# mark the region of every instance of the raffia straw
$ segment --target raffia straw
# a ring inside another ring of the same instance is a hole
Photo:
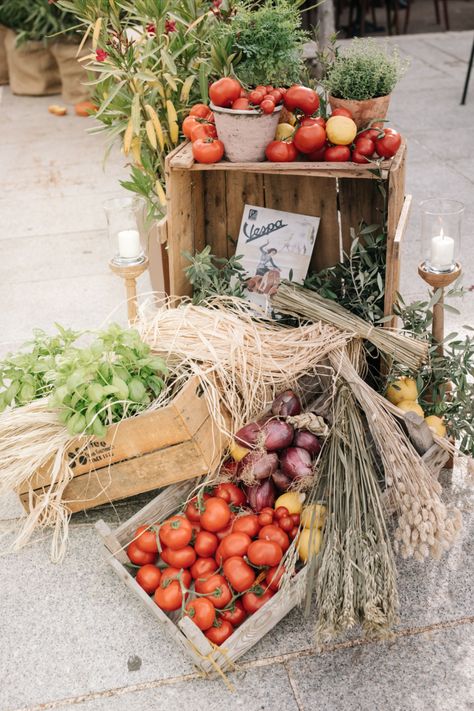
[[[298,380],[302,374],[317,375],[329,370],[323,363],[332,350],[346,345],[353,335],[320,322],[296,327],[281,326],[259,315],[255,306],[243,300],[217,296],[204,306],[195,306],[187,299],[164,299],[156,305],[148,303],[141,311],[138,327],[141,336],[155,352],[163,356],[169,364],[178,363],[199,377],[206,395],[222,430],[229,434],[261,414],[276,394],[285,388],[292,387],[298,390]],[[231,417],[230,426],[219,416],[223,405]]]
[[[284,313],[301,316],[313,321],[322,321],[371,342],[378,350],[402,364],[414,370],[418,369],[428,356],[428,342],[411,338],[398,332],[379,327],[375,327],[333,301],[323,298],[315,292],[294,284],[282,283],[271,300],[275,309]]]
[[[440,558],[444,550],[449,549],[461,528],[462,522],[460,511],[454,507],[447,507],[441,500],[441,485],[433,477],[392,414],[390,404],[361,379],[344,351],[329,353],[329,358],[334,367],[349,385],[363,410],[371,433],[384,467],[387,497],[398,513],[398,524],[395,534],[395,550],[399,550],[403,558],[413,557],[419,561],[430,555],[436,559]]]

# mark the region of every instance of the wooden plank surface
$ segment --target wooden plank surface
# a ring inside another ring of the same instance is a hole
[[[401,253],[401,246],[407,228],[412,202],[412,195],[406,195],[395,234],[391,250],[390,261],[390,269],[387,268],[386,275],[386,283],[385,287],[386,291],[384,303],[384,316],[392,314],[395,297],[395,294],[399,291],[400,285]],[[398,319],[394,315],[392,320],[387,323],[387,327],[396,328]]]
[[[357,233],[361,221],[370,224],[379,224],[383,228],[384,217],[383,212],[383,199],[374,181],[370,182],[345,178],[338,181],[342,244],[343,252],[349,253],[352,241],[350,231],[352,227]]]
[[[218,257],[227,257],[228,253],[227,222],[226,173],[218,172],[220,173],[207,173],[203,174],[204,180],[204,204],[205,226],[206,243],[211,246],[211,252]]]
[[[335,264],[340,260],[339,227],[338,223],[337,208],[336,179],[332,178],[298,176],[296,177],[285,174],[264,176],[265,194],[265,205],[270,208],[321,217],[311,264],[311,268],[316,271]]]
[[[376,177],[364,166],[357,166],[353,163],[308,163],[304,162],[284,163],[273,163],[269,162],[255,163],[232,163],[225,161],[213,164],[194,163],[189,170],[193,171],[214,172],[256,172],[268,174],[305,175],[312,177],[328,177],[332,178],[345,177],[356,177],[373,181]],[[388,167],[383,163],[381,168],[383,179],[388,177]]]
[[[190,264],[182,252],[194,253],[194,236],[192,206],[192,181],[190,171],[184,170],[168,170],[166,176],[168,209],[167,213],[168,231],[168,254],[170,294],[187,295],[191,296],[192,288],[184,273],[184,269]]]
[[[63,496],[63,502],[72,513],[148,491],[181,481],[198,477],[208,473],[210,464],[202,456],[202,446],[198,431],[199,446],[191,440],[139,457],[114,464],[96,471],[75,477],[66,487]],[[210,417],[202,426],[207,437],[210,431]],[[20,498],[24,506],[28,506],[28,493],[22,493]],[[43,489],[38,488],[34,491],[42,493]]]
[[[227,239],[227,257],[232,256],[235,252],[237,242],[245,204],[255,205],[265,207],[264,184],[264,176],[257,173],[237,172],[228,172],[226,175],[226,234],[231,239]]]
[[[384,308],[384,316],[391,315],[393,308],[394,292],[398,289],[399,267],[399,255],[395,241],[398,225],[404,205],[405,199],[405,166],[406,150],[401,159],[396,164],[395,169],[390,171],[388,183],[387,222],[387,241],[386,288]],[[405,225],[408,217],[408,213],[406,214]],[[399,239],[401,239],[402,230],[399,234]]]

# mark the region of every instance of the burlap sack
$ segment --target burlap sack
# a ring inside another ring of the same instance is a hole
[[[7,60],[5,46],[5,36],[8,29],[0,24],[0,85],[9,84]]]
[[[5,42],[11,90],[14,94],[36,96],[57,94],[61,93],[61,80],[57,63],[50,51],[43,42],[28,41],[16,48],[16,33],[9,29],[6,33]]]
[[[90,96],[89,88],[83,84],[88,80],[87,72],[78,60],[78,58],[88,53],[91,49],[82,50],[79,56],[77,56],[78,44],[68,43],[55,43],[51,45],[50,50],[55,58],[58,65],[62,83],[62,97],[65,102],[75,104],[82,101],[88,100]]]

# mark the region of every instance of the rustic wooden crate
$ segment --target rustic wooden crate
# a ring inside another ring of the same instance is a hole
[[[157,621],[163,624],[169,633],[191,658],[197,667],[210,675],[217,671],[217,666],[223,671],[230,669],[235,661],[252,647],[268,632],[296,605],[300,603],[304,595],[306,569],[301,570],[291,582],[289,590],[276,593],[262,608],[250,617],[227,639],[222,647],[215,648],[190,618],[176,619],[176,614],[170,617],[161,610],[152,599],[138,584],[125,565],[129,561],[125,549],[139,526],[164,520],[176,511],[189,494],[194,484],[189,481],[169,487],[126,522],[113,531],[102,520],[96,523],[96,527],[104,543],[107,561],[118,576],[135,596],[141,599],[144,605]],[[149,624],[145,618],[135,624]]]
[[[226,443],[215,424],[197,377],[192,377],[170,404],[155,411],[142,414],[109,427],[105,437],[85,445],[85,438],[78,438],[70,446],[68,456],[73,459],[74,477],[64,490],[63,500],[71,512],[83,510],[185,480],[202,476],[217,466]],[[32,476],[18,491],[23,505],[28,511],[30,491],[41,493],[51,485],[50,465],[45,465]]]
[[[310,268],[317,271],[336,264],[351,245],[350,228],[357,229],[361,221],[371,224],[382,224],[383,199],[371,167],[349,163],[316,163],[306,162],[284,163],[232,163],[225,161],[208,165],[194,162],[190,143],[183,143],[168,155],[166,162],[167,196],[167,222],[160,225],[160,242],[167,245],[164,269],[165,291],[177,295],[191,295],[191,287],[182,270],[189,264],[182,253],[200,251],[209,243],[214,254],[220,257],[228,257],[234,253],[245,203],[276,209],[322,217]],[[400,245],[406,226],[411,198],[405,195],[405,172],[406,144],[404,141],[395,157],[381,164],[381,172],[387,196],[387,260],[385,314],[391,314],[395,292],[399,289]]]

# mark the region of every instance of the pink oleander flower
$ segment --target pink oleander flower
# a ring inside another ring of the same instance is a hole
[[[166,20],[165,23],[165,33],[169,34],[175,32],[176,32],[176,22],[173,20]]]
[[[146,32],[151,35],[156,35],[156,28],[155,24],[151,23],[150,23],[146,25]]]
[[[105,50],[99,49],[97,49],[96,52],[96,61],[100,62],[104,62],[109,55],[108,54]]]

